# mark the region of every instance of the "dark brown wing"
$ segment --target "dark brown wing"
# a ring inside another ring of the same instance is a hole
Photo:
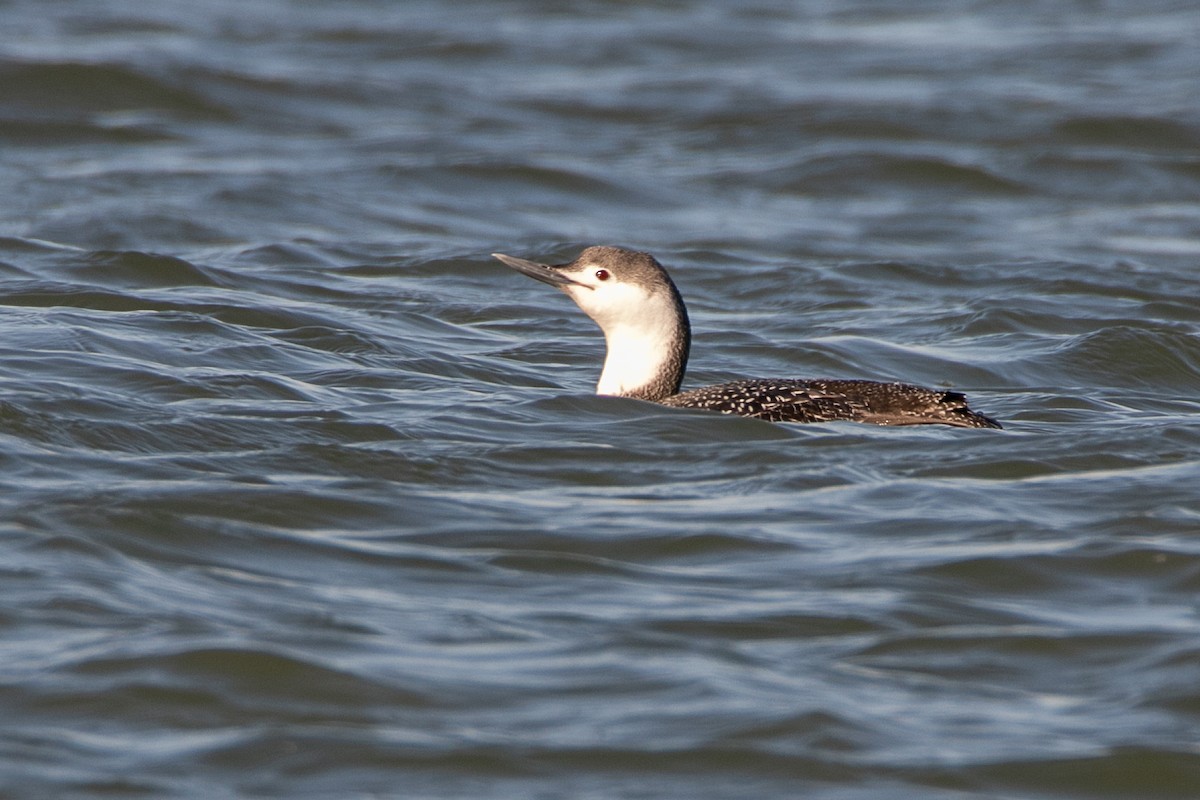
[[[1002,428],[998,422],[968,409],[965,396],[960,393],[927,389],[909,384],[853,380],[751,379],[706,387],[671,396],[661,401],[666,406],[698,408],[780,422],[784,421],[808,423],[847,420],[886,425],[942,424],[961,427]]]

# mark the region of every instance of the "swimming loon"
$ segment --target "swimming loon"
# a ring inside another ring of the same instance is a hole
[[[596,394],[636,398],[676,407],[696,408],[769,420],[807,423],[846,420],[885,425],[939,424],[973,428],[1002,428],[995,420],[970,410],[962,393],[927,389],[909,384],[854,380],[747,379],[679,393],[689,354],[691,332],[687,312],[678,290],[660,263],[651,254],[610,246],[595,246],[584,249],[573,262],[559,265],[544,264],[497,253],[492,256],[518,272],[563,290],[598,324],[606,337],[607,353]]]

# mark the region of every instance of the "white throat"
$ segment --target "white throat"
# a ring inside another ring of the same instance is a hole
[[[603,368],[595,393],[602,395],[631,395],[655,382],[665,370],[671,369],[671,332],[664,333],[660,331],[621,325],[604,331],[606,340],[607,352]]]
[[[665,372],[682,368],[672,345],[681,336],[679,312],[667,292],[649,292],[643,287],[632,283],[620,286],[608,287],[605,298],[596,297],[589,289],[582,288],[568,292],[602,329],[607,343],[607,354],[596,391],[602,395],[632,395],[660,380]]]

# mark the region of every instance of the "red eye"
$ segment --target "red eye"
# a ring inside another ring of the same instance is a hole
[[[601,281],[605,281],[609,279],[610,275],[609,271],[602,269],[598,269],[594,274],[596,278]]]

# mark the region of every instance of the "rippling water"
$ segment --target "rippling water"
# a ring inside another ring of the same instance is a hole
[[[9,797],[999,798],[1193,798],[1200,795],[1200,54],[1200,13],[1189,3],[617,2],[40,2],[0,4],[0,501],[1,795]],[[777,425],[591,396],[603,349],[598,331],[566,298],[489,260],[490,251],[564,261],[594,242],[650,249],[673,271],[696,326],[690,387],[744,375],[896,378],[963,390],[1006,431]]]

